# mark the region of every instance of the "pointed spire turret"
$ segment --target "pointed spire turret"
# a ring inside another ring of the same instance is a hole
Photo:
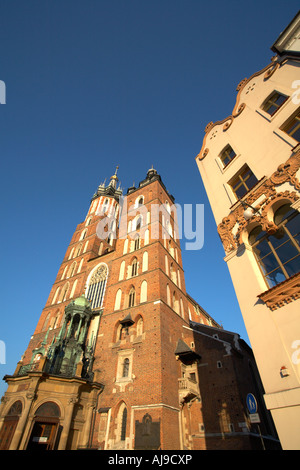
[[[119,166],[117,166],[116,169],[115,173],[112,177],[111,175],[109,186],[114,187],[112,188],[116,189],[116,185],[118,180],[117,173],[117,172],[119,168]]]
[[[123,192],[121,188],[120,184],[119,184],[117,189],[117,184],[119,180],[117,176],[117,171],[118,173],[119,166],[117,166],[114,175],[111,176],[108,186],[105,185],[105,179],[104,183],[100,184],[92,199],[102,195],[112,196],[116,199],[118,200],[120,196],[121,196]]]

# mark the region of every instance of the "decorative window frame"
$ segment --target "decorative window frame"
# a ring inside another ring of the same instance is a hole
[[[118,351],[117,354],[118,355],[117,364],[115,383],[120,386],[125,385],[129,383],[132,383],[135,377],[133,374],[133,357],[134,349],[132,348],[130,349],[123,349]],[[124,361],[127,357],[129,360],[129,364],[128,375],[125,377],[123,377],[123,365]]]
[[[275,207],[279,207],[279,204],[286,202],[291,203],[291,207],[300,212],[300,182],[296,176],[296,174],[300,167],[300,149],[291,155],[286,162],[280,165],[274,173],[268,178],[266,178],[245,195],[242,200],[256,209],[254,216],[248,222],[243,216],[244,210],[243,205],[239,202],[234,205],[229,215],[223,218],[217,229],[223,245],[226,255],[225,260],[227,261],[239,251],[242,246],[246,246],[250,227],[253,228],[254,224],[259,224],[265,232],[271,234],[277,231],[277,227],[272,220],[272,216]],[[300,294],[299,272],[293,277],[286,280],[262,293],[258,296],[271,310],[290,302],[299,298]],[[287,182],[296,190],[290,191],[277,192],[275,188]]]

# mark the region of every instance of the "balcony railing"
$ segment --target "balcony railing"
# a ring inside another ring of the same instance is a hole
[[[38,371],[45,372],[50,375],[52,375],[69,378],[74,377],[78,377],[77,373],[80,373],[80,377],[84,379],[89,381],[93,381],[94,372],[87,371],[82,368],[82,370],[78,370],[76,366],[64,366],[60,368],[56,367],[55,368],[51,368],[49,363],[45,362],[44,366],[42,368],[40,362],[35,362],[37,363],[24,364],[20,366],[15,375],[19,377],[28,375],[29,371],[30,372]]]
[[[183,395],[193,395],[198,396],[199,394],[199,390],[198,385],[196,381],[190,378],[185,378],[180,378],[178,379],[179,389],[179,393]]]

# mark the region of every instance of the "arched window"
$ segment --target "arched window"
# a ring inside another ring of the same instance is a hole
[[[167,284],[167,303],[170,307],[171,305],[171,296],[169,284]]]
[[[144,203],[144,197],[142,196],[140,196],[137,201],[137,207],[139,207],[143,205]]]
[[[180,309],[178,296],[174,290],[173,295],[173,308],[175,311],[175,312],[179,314],[180,313]]]
[[[60,289],[60,288],[59,286],[56,290],[55,294],[53,298],[52,303],[53,305],[55,303],[59,293]]]
[[[121,263],[120,268],[119,277],[119,281],[124,279],[125,267],[125,263],[124,259]]]
[[[103,206],[103,212],[104,214],[107,210],[109,205],[109,200],[107,199],[105,199]]]
[[[140,238],[141,237],[137,236],[134,241],[134,250],[138,250],[140,247]]]
[[[146,250],[143,255],[142,264],[142,271],[144,272],[148,270],[148,253]]]
[[[125,358],[123,362],[123,363],[122,377],[128,377],[129,373],[129,365],[130,363],[129,358]]]
[[[122,292],[120,288],[117,292],[115,302],[114,310],[119,310],[121,307],[121,300]]]
[[[91,303],[91,308],[97,308],[102,306],[107,277],[108,273],[107,266],[103,264],[97,267],[93,274],[88,283],[88,288],[86,297]]]
[[[278,226],[278,230],[274,234],[270,235],[263,231],[261,226],[255,227],[249,235],[248,241],[252,248],[267,284],[272,287],[299,272],[300,260],[300,216],[299,212],[292,209],[288,203],[280,207],[274,214],[274,223]]]
[[[76,268],[76,264],[78,263],[75,262],[74,261],[70,267],[68,274],[68,277],[72,277],[74,274]]]
[[[74,249],[74,247],[73,247],[70,252],[68,260],[69,259],[71,259],[73,255]]]
[[[150,233],[149,229],[146,229],[144,233],[144,245],[150,244],[149,243],[149,237]]]
[[[81,270],[83,264],[84,258],[82,258],[79,265],[77,273],[79,273]]]
[[[170,266],[170,276],[172,281],[176,284],[177,284],[177,276],[176,271],[174,267],[173,262],[172,262]]]
[[[85,238],[87,234],[87,229],[85,229],[82,233],[80,239],[81,240],[85,239]]]
[[[136,230],[140,230],[142,223],[142,219],[143,218],[139,217],[138,218],[136,221]]]
[[[140,317],[137,322],[136,327],[136,336],[138,336],[142,335],[143,331],[143,319],[144,318]]]
[[[133,286],[130,290],[129,294],[128,307],[133,307],[135,304],[135,290]]]
[[[61,296],[60,297],[60,301],[63,302],[67,299],[67,295],[69,288],[69,282],[67,282],[64,286],[62,290]]]
[[[128,238],[126,238],[124,242],[123,253],[124,254],[126,254],[128,250]]]
[[[147,281],[144,280],[141,285],[141,293],[140,302],[143,303],[141,302],[146,302],[147,300]]]
[[[70,296],[70,298],[73,298],[75,293],[78,281],[77,279],[76,279],[73,285],[72,290]]]
[[[50,317],[50,313],[47,314],[49,315],[47,315],[42,328],[42,331],[45,331],[47,328],[49,321]]]
[[[77,250],[75,256],[79,256],[82,248],[82,242],[77,248]]]
[[[131,276],[136,276],[138,273],[138,262],[137,258],[134,258],[131,266]]]
[[[61,279],[62,281],[64,279],[66,272],[68,268],[68,266],[65,266]]]
[[[123,441],[124,441],[126,437],[126,433],[127,417],[127,410],[126,406],[123,410],[122,415],[121,427],[121,431],[120,440]]]

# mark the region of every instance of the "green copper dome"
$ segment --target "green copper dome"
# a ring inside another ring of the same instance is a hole
[[[79,306],[86,307],[90,307],[90,303],[86,298],[83,293],[82,295],[74,300],[74,304]]]

